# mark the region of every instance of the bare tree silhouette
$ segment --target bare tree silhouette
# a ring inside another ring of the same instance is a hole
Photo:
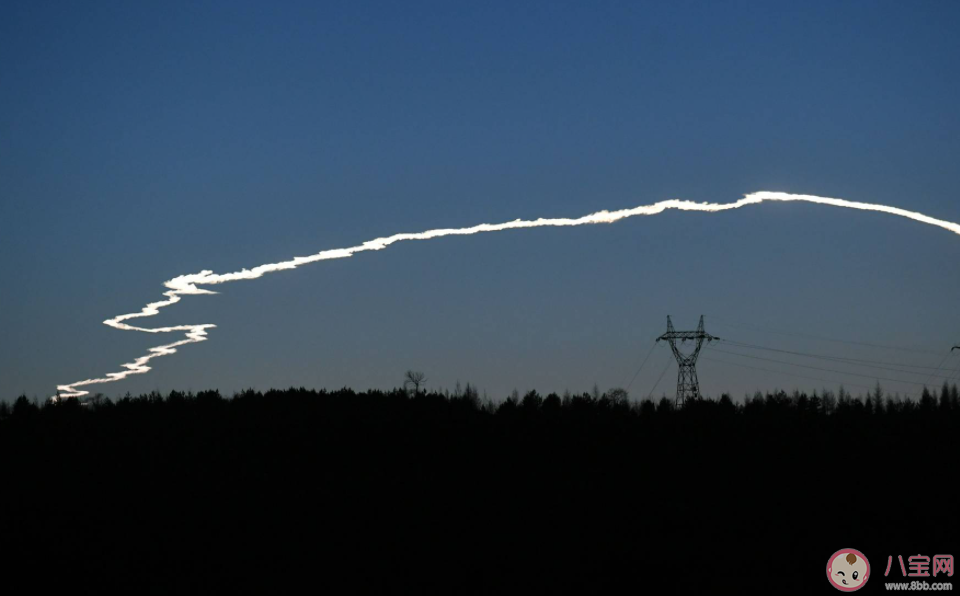
[[[629,399],[629,393],[625,389],[617,387],[618,388],[612,388],[607,391],[605,395],[610,402],[614,404],[626,404]]]
[[[407,389],[412,385],[414,389],[414,394],[419,394],[421,385],[425,383],[427,379],[424,373],[419,371],[407,370],[404,376],[404,388]]]

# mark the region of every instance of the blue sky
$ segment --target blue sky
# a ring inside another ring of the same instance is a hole
[[[0,396],[48,395],[56,385],[109,372],[170,337],[118,332],[100,322],[159,298],[164,279],[205,269],[225,272],[401,232],[524,218],[574,216],[673,198],[726,202],[758,189],[797,192],[893,205],[960,222],[959,6],[954,2],[504,3],[4,2],[0,21]],[[217,323],[210,340],[160,360],[148,375],[102,387],[104,392],[285,386],[393,387],[409,367],[425,371],[432,387],[470,381],[499,399],[514,388],[564,391],[626,385],[670,313],[678,327],[692,327],[701,313],[714,334],[780,348],[935,366],[944,350],[960,340],[960,239],[941,230],[883,215],[791,204],[765,205],[720,215],[672,213],[605,226],[508,232],[411,244],[222,287],[222,295],[185,300],[148,324]],[[699,377],[706,393],[822,387],[814,380],[703,361]],[[713,320],[933,351],[933,355],[875,350],[712,325]],[[645,396],[671,358],[661,346],[630,389],[633,397]],[[833,380],[874,385],[870,379],[806,371]],[[655,393],[672,393],[676,371],[670,368]],[[890,391],[909,391],[910,385],[885,384]]]

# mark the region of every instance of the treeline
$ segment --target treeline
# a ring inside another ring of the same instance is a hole
[[[857,548],[869,558],[878,588],[888,556],[958,554],[953,462],[960,451],[957,387],[927,392],[916,401],[885,395],[880,387],[859,398],[844,392],[770,392],[735,403],[728,395],[675,408],[672,399],[633,402],[620,390],[559,395],[515,394],[496,404],[467,387],[454,391],[246,390],[227,397],[216,391],[36,403],[23,397],[1,412],[0,429],[0,589],[26,584],[40,594],[66,587],[72,593],[177,594],[322,592],[352,594],[600,594],[825,593],[825,561],[840,548]]]
[[[454,391],[413,391],[398,388],[388,391],[372,390],[360,393],[348,388],[336,390],[309,390],[303,387],[261,392],[249,388],[225,398],[218,390],[191,392],[172,391],[165,396],[156,391],[135,396],[128,393],[115,401],[101,393],[82,399],[31,400],[23,394],[11,403],[0,401],[0,420],[11,418],[27,418],[46,412],[52,415],[86,412],[107,412],[114,408],[137,411],[167,407],[174,409],[190,406],[217,407],[225,402],[237,408],[302,403],[303,399],[330,400],[332,405],[345,399],[377,403],[408,400],[425,407],[444,407],[477,414],[508,417],[517,413],[566,413],[577,415],[602,413],[627,419],[670,415],[733,414],[750,417],[769,415],[803,417],[898,415],[917,416],[954,414],[960,412],[960,388],[945,382],[938,391],[924,387],[918,400],[896,394],[887,394],[880,384],[865,395],[852,395],[841,386],[838,392],[827,390],[810,394],[796,390],[790,393],[781,390],[745,396],[739,404],[726,393],[716,400],[708,398],[679,408],[673,399],[663,396],[657,401],[646,399],[632,401],[625,389],[615,388],[602,393],[595,387],[592,392],[542,395],[533,389],[522,396],[515,391],[501,402],[493,402],[468,383],[463,389],[458,383]]]

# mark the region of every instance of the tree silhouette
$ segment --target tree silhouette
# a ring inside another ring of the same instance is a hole
[[[31,402],[25,395],[21,395],[15,400],[12,411],[12,415],[16,417],[26,417],[38,412],[39,408],[36,403]]]
[[[614,405],[624,404],[628,402],[629,398],[628,392],[622,388],[610,388],[605,395]]]
[[[918,398],[871,390],[856,396],[843,391],[843,408],[825,410],[821,393],[762,391],[738,401],[727,394],[676,407],[672,398],[629,404],[614,389],[595,399],[592,390],[566,394],[514,393],[499,403],[481,402],[474,384],[452,392],[424,388],[425,377],[416,376],[420,384],[384,391],[287,389],[223,394],[218,391],[154,393],[81,402],[70,398],[38,404],[21,395],[0,421],[5,514],[0,517],[0,535],[14,553],[4,557],[5,582],[27,578],[38,592],[48,593],[59,581],[127,590],[130,585],[150,586],[148,593],[288,592],[305,583],[332,593],[770,593],[768,582],[746,585],[736,569],[756,554],[757,544],[776,554],[776,577],[794,593],[822,593],[822,559],[849,533],[867,553],[918,540],[936,546],[960,529],[956,516],[946,516],[926,531],[911,508],[891,508],[889,503],[951,503],[950,481],[890,482],[891,470],[915,470],[919,456],[955,453],[960,447],[960,401],[956,384]],[[936,481],[941,470],[936,456],[919,471]],[[837,501],[856,504],[855,515],[837,515]],[[49,553],[92,553],[96,556],[57,556],[52,574]],[[682,553],[710,553],[695,565]],[[749,542],[730,540],[749,527]]]
[[[427,379],[424,373],[419,371],[407,370],[404,376],[404,387],[407,388],[412,386],[414,390],[414,395],[419,394],[421,385],[425,383]]]

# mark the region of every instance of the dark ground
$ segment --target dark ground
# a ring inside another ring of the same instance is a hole
[[[882,593],[887,556],[894,556],[890,579],[899,579],[898,555],[959,554],[956,478],[960,415],[955,392],[906,405],[890,402],[881,412],[856,400],[838,404],[828,416],[819,400],[779,394],[738,408],[728,401],[702,403],[679,412],[580,396],[565,400],[530,396],[492,411],[470,398],[446,399],[441,395],[294,391],[247,393],[224,400],[214,393],[82,406],[71,400],[37,411],[24,401],[0,422],[3,514],[0,518],[0,591],[25,581],[32,594],[66,587],[71,593],[186,594],[257,592],[473,594],[654,594],[835,593],[824,575],[828,558],[840,548],[856,548],[870,559],[872,577],[860,593]]]

